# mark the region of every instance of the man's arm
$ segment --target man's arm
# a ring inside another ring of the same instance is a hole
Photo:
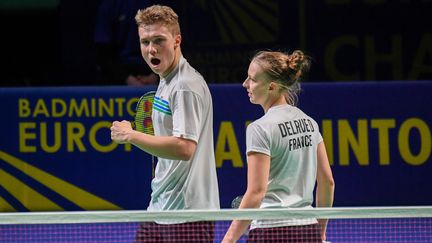
[[[114,121],[111,128],[111,139],[115,142],[121,144],[129,143],[134,145],[144,151],[155,156],[167,159],[178,160],[190,160],[194,153],[196,148],[196,142],[191,140],[186,139],[172,136],[156,136],[150,135],[133,130],[129,121]]]

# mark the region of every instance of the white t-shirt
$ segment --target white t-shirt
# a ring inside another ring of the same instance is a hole
[[[323,141],[318,125],[313,119],[296,107],[288,105],[282,105],[271,107],[264,116],[250,124],[247,128],[246,137],[246,142],[247,152],[259,152],[267,155],[271,158],[267,192],[261,204],[260,208],[305,208],[312,207],[313,199],[313,192],[316,180],[317,166],[317,145]],[[276,227],[294,225],[304,225],[316,223],[315,219],[289,219],[285,220],[260,220],[252,222],[251,228],[257,228]]]
[[[155,176],[152,182],[152,190],[151,201],[147,210],[152,211],[190,209],[219,209],[219,194],[214,153],[213,134],[213,111],[211,94],[204,79],[182,56],[178,65],[165,79],[160,80],[153,105],[152,120],[156,136],[172,136],[184,138],[195,141],[197,146],[193,157],[187,161],[159,158],[155,171]]]

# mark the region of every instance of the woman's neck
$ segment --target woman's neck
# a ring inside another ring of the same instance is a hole
[[[282,95],[278,95],[280,96],[273,98],[275,99],[270,99],[266,104],[262,105],[263,108],[265,113],[272,107],[276,106],[283,105],[287,104],[287,102],[284,96]]]

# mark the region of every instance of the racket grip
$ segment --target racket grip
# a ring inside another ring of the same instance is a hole
[[[239,208],[240,204],[242,200],[243,196],[238,196],[232,200],[231,204],[231,208],[235,209]]]

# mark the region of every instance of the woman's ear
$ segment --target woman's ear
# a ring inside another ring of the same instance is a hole
[[[270,81],[269,90],[272,91],[276,89],[278,85],[276,85],[278,84],[272,81]]]

